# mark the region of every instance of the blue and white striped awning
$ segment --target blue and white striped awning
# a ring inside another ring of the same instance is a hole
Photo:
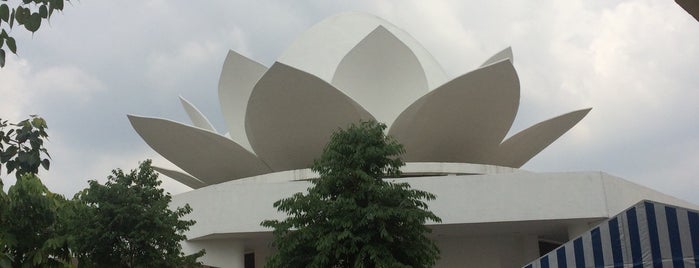
[[[699,212],[687,209],[650,201],[642,201],[547,254],[523,267],[526,268],[560,268],[569,267],[573,268],[602,267],[650,267],[654,268],[681,267],[694,267],[699,268]]]

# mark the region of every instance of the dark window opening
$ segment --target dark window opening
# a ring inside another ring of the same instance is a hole
[[[253,251],[252,253],[248,253],[244,254],[244,267],[247,268],[255,268],[255,256]]]

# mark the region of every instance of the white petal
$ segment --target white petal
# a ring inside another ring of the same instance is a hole
[[[129,120],[136,131],[151,148],[186,172],[207,184],[211,184],[258,175],[270,172],[269,168],[255,156],[231,140],[218,134],[198,128],[192,127],[176,122],[164,119],[143,117],[128,115]]]
[[[519,101],[519,81],[515,70],[510,61],[506,60],[473,71],[457,78],[432,91],[414,103],[401,114],[388,132],[405,146],[406,152],[404,160],[408,162],[452,162],[483,163],[487,156],[496,149],[510,128],[517,112]]]
[[[318,23],[300,35],[286,50],[280,57],[278,61],[312,74],[326,81],[331,81],[337,67],[345,55],[366,36],[378,26],[384,27],[409,47],[419,60],[426,75],[429,88],[434,88],[449,80],[441,67],[428,51],[409,34],[383,19],[368,14],[355,12],[346,12],[328,18]]]
[[[373,120],[372,116],[361,106],[328,83],[312,75],[281,63],[275,63],[260,80],[255,87],[251,96],[246,114],[246,125],[247,135],[251,143],[252,147],[259,157],[275,171],[306,168],[311,166],[315,158],[319,157],[332,132],[339,128],[343,128],[362,119],[367,120]]]
[[[519,168],[569,130],[587,115],[592,108],[589,108],[572,112],[541,122],[518,133],[504,141],[500,146],[498,153],[493,156],[492,163],[498,165]]]
[[[193,125],[197,127],[211,131],[216,133],[215,129],[210,122],[195,106],[181,96],[180,95],[180,100]]]
[[[197,189],[208,185],[195,178],[190,175],[180,171],[163,168],[162,167],[152,166],[153,169],[158,172],[183,184],[191,188]]]
[[[499,52],[492,56],[481,65],[481,67],[483,67],[509,58],[510,62],[514,62],[513,55],[511,47],[507,47],[507,48]]]
[[[423,68],[413,52],[403,43],[385,28],[380,25],[353,48],[341,61],[332,80],[332,84],[362,105],[381,122],[385,122],[389,126],[395,120],[399,113],[429,90]]]
[[[249,151],[253,151],[251,147],[244,128],[245,116],[245,112],[247,108],[247,103],[254,86],[257,82],[268,69],[264,66],[233,51],[229,51],[223,66],[219,82],[219,99],[223,115],[229,131],[231,139],[239,144]]]

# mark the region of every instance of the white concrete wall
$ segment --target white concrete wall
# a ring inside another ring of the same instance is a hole
[[[647,199],[695,209],[697,206],[658,192],[600,172],[556,173],[539,173],[518,172],[494,174],[400,178],[394,181],[410,183],[413,187],[434,193],[438,198],[429,203],[431,210],[442,219],[442,223],[433,225],[443,254],[438,267],[475,267],[516,267],[533,259],[535,254],[537,236],[546,235],[549,228],[560,228],[564,238],[576,235],[585,230],[585,226],[614,215],[643,199]],[[269,230],[261,227],[260,222],[267,219],[280,219],[285,216],[274,209],[272,204],[278,200],[306,190],[311,184],[306,181],[281,181],[258,176],[256,180],[227,182],[202,188],[174,196],[171,206],[176,207],[188,203],[194,210],[187,217],[198,221],[187,234],[188,238],[197,240],[185,243],[185,249],[195,251],[199,248],[207,248],[205,264],[222,267],[241,267],[244,251],[254,249],[258,263],[270,254],[259,240],[266,234],[269,238]]]
[[[440,236],[435,238],[441,251],[441,257],[434,268],[472,267],[487,268],[517,268],[539,257],[537,236],[530,234],[511,234],[509,235],[481,236]],[[224,240],[201,241],[197,242],[198,246],[207,246],[207,256],[201,260],[207,265],[228,268],[243,268],[242,258],[234,258],[233,256],[241,256],[240,242],[234,239],[222,239]],[[244,245],[246,253],[255,252],[255,267],[264,267],[266,260],[274,250],[264,245],[269,245],[268,241],[261,243],[257,242],[253,245]]]
[[[471,267],[488,268],[518,268],[532,260],[539,257],[538,242],[537,237],[533,235],[511,235],[507,236],[477,236],[475,237],[465,236],[440,237],[436,239],[441,251],[441,257],[436,266],[437,268]]]
[[[505,222],[590,218],[607,218],[643,199],[648,199],[695,209],[695,205],[609,175],[597,172],[581,172],[579,173],[508,173],[502,174],[419,177],[396,179],[397,182],[409,182],[413,187],[434,193],[438,198],[429,203],[432,211],[443,219],[442,224]],[[198,221],[187,234],[190,239],[218,234],[261,232],[270,231],[260,226],[260,222],[267,219],[280,219],[284,216],[273,208],[273,203],[281,198],[290,196],[294,193],[305,191],[311,184],[306,181],[294,181],[261,183],[241,183],[233,181],[210,186],[173,196],[172,206],[183,206],[186,202],[195,210],[187,216]]]

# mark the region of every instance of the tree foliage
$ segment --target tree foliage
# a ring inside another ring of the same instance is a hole
[[[192,265],[203,252],[188,256],[182,254],[179,242],[187,238],[182,234],[195,222],[178,219],[192,211],[189,206],[171,211],[168,206],[171,196],[158,188],[160,184],[148,161],[143,162],[139,169],[126,173],[117,168],[104,186],[90,180],[90,187],[82,191],[71,200],[66,200],[63,196],[52,193],[41,182],[36,174],[41,166],[48,170],[49,166],[48,153],[44,147],[44,140],[48,137],[46,121],[39,117],[33,116],[14,125],[0,119],[0,171],[4,167],[8,174],[14,171],[17,178],[16,184],[10,187],[8,193],[0,190],[0,268],[19,267],[70,267],[71,258],[78,257],[81,267],[180,267]]]
[[[203,252],[187,256],[182,253],[180,241],[187,239],[184,233],[195,221],[179,219],[192,211],[189,205],[171,211],[168,206],[172,197],[157,186],[161,183],[151,166],[151,160],[141,162],[139,168],[126,173],[119,169],[113,170],[106,183],[102,185],[95,181],[89,181],[89,187],[76,195],[76,201],[83,205],[73,212],[72,225],[75,229],[72,243],[73,249],[79,260],[80,266],[91,267],[182,267],[196,264],[196,260]]]
[[[13,267],[62,267],[68,265],[70,257],[67,241],[67,234],[63,232],[66,228],[61,225],[59,218],[68,202],[60,195],[55,194],[49,191],[34,174],[26,173],[14,185],[10,187],[3,207],[3,212],[0,216],[0,246],[4,255],[5,263],[11,263]]]
[[[406,183],[396,183],[384,179],[400,175],[400,167],[404,164],[399,157],[404,151],[403,146],[384,134],[385,125],[371,121],[351,126],[347,129],[335,132],[320,158],[314,162],[312,169],[320,174],[320,178],[311,181],[313,185],[306,193],[298,193],[274,203],[275,207],[289,216],[284,221],[268,220],[263,222],[262,226],[274,228],[274,245],[278,250],[268,261],[268,267],[429,267],[434,265],[440,252],[434,242],[426,236],[431,230],[424,225],[428,220],[440,223],[441,219],[429,211],[425,201],[432,200],[436,197],[428,192],[413,189]]]
[[[51,265],[58,265],[66,252],[64,246],[59,240],[57,216],[65,200],[62,196],[53,194],[44,186],[36,175],[40,165],[48,170],[50,164],[48,159],[49,155],[43,145],[44,141],[48,136],[45,131],[47,127],[45,120],[39,117],[33,116],[16,124],[9,123],[5,120],[0,119],[0,173],[4,165],[8,174],[14,171],[17,178],[16,184],[9,189],[8,193],[0,191],[0,267],[42,266]],[[0,189],[3,185],[0,179]]]
[[[60,11],[63,10],[65,1],[69,0],[19,0],[14,1],[0,0],[0,67],[4,67],[5,63],[6,49],[15,54],[17,50],[16,41],[10,34],[10,30],[15,28],[15,26],[22,26],[28,31],[35,33],[40,27],[43,20],[48,21],[56,10]]]
[[[0,119],[0,172],[2,172],[2,167],[6,167],[6,173],[9,174],[15,171],[16,178],[19,179],[26,173],[37,174],[40,166],[48,171],[50,164],[50,156],[44,146],[44,141],[48,138],[46,121],[42,118],[37,116],[33,116],[15,124],[10,123],[6,120]],[[0,187],[2,182],[0,180]]]

